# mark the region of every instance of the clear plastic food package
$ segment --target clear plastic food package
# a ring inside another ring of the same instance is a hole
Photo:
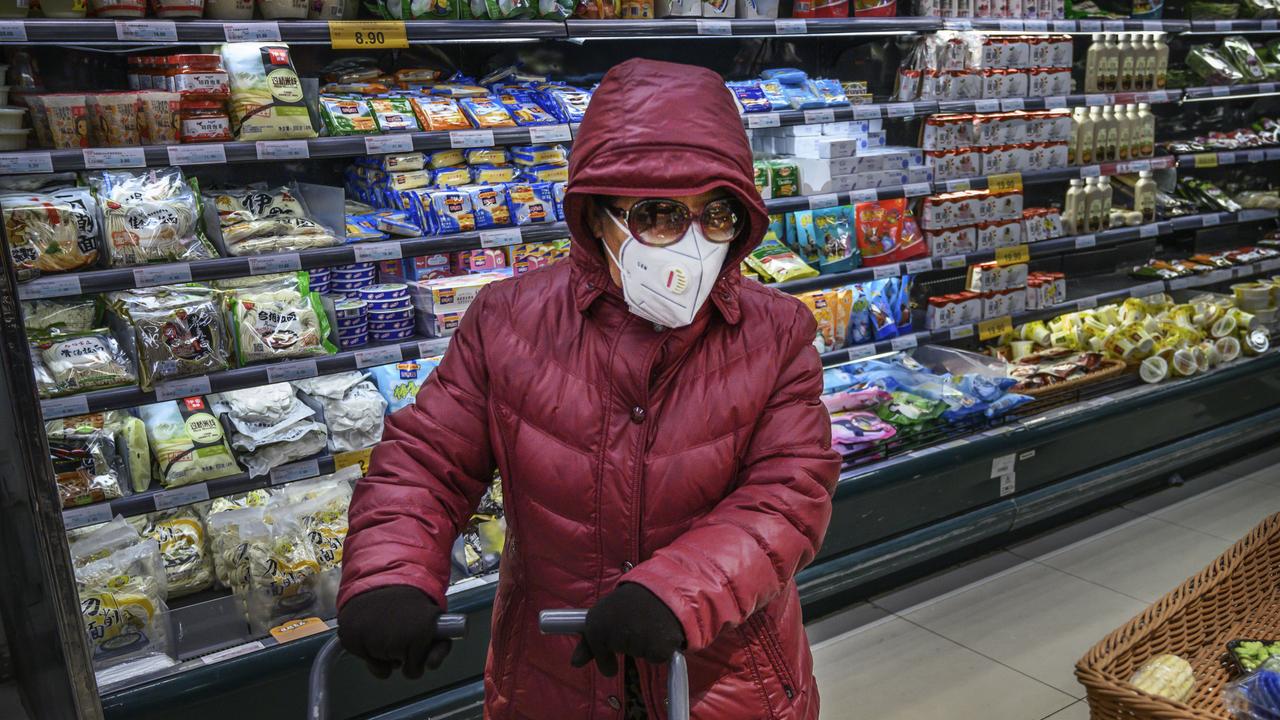
[[[288,620],[320,614],[322,600],[320,584],[321,567],[305,528],[296,516],[273,513],[267,526],[241,529],[251,533],[245,538],[248,584],[243,594],[249,624],[254,633],[263,634]]]
[[[200,208],[197,195],[179,167],[136,171],[106,171],[88,178],[101,205],[108,253],[108,264],[115,268],[158,262],[185,261],[213,258],[218,254],[203,236],[199,227]]]
[[[122,291],[108,295],[109,305],[119,320],[132,331],[134,352],[138,362],[141,388],[148,390],[157,382],[205,374],[225,369],[228,365],[227,334],[219,304],[218,292],[206,286],[190,284],[178,286],[163,286]]]
[[[52,335],[87,332],[93,329],[97,318],[98,306],[93,297],[83,297],[72,298],[42,299],[22,301],[21,306],[24,324],[29,334]]]
[[[90,331],[32,338],[30,345],[37,386],[41,397],[51,397],[130,384],[136,380],[133,364],[122,350],[114,337],[104,328]]]
[[[96,201],[86,189],[79,188],[60,190],[48,193],[15,194],[2,197],[0,201],[12,261],[19,281],[26,281],[47,273],[71,272],[91,268],[100,261],[101,237]]]
[[[214,191],[205,200],[212,202],[218,213],[221,235],[230,255],[246,255],[340,245],[342,241],[329,229],[311,219],[311,214],[296,184],[273,187],[261,183],[246,187]]]
[[[221,425],[201,395],[143,406],[137,410],[145,423],[149,444],[161,482],[167,489],[237,474],[241,471],[226,441]]]
[[[126,468],[133,492],[142,492],[151,485],[151,457],[144,424],[141,420],[123,411],[113,410],[46,421],[46,432],[51,438],[55,435],[83,434],[105,429],[114,434],[117,452]]]
[[[123,495],[120,481],[127,473],[127,465],[118,452],[114,432],[101,428],[71,429],[47,431],[51,464],[63,507],[71,507],[119,498]]]
[[[329,340],[329,323],[319,295],[310,291],[308,272],[302,271],[278,280],[242,288],[235,291],[229,304],[237,358],[242,365],[263,361],[324,355],[336,352],[336,348]]]
[[[241,43],[224,44],[220,51],[224,65],[229,75],[231,90],[230,112],[237,139],[244,141],[283,139],[303,139],[317,137],[304,96],[302,83],[291,60],[289,47],[282,43]]]
[[[190,505],[131,519],[131,523],[135,526],[142,537],[152,539],[158,543],[167,581],[166,599],[173,599],[212,587],[214,577],[212,560],[208,547],[207,531],[198,512]]]

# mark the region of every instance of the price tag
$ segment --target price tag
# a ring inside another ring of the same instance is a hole
[[[1168,169],[1174,167],[1176,163],[1174,156],[1162,156],[1164,157],[1154,158],[1150,160],[1152,170],[1161,169]],[[1267,159],[1271,159],[1269,155]]]
[[[1107,32],[1125,32],[1125,26],[1124,21],[1117,21],[1103,21],[1102,23],[1103,29]]]
[[[559,142],[566,142],[572,140],[572,134],[569,125],[565,124],[555,124],[557,125],[535,126],[529,128],[530,142],[534,144],[552,143]]]
[[[53,166],[50,152],[32,152],[30,153],[6,153],[0,156],[0,175],[32,173],[53,173]]]
[[[259,141],[255,142],[257,159],[264,160],[309,159],[309,143],[305,140],[280,140],[278,141]]]
[[[1082,310],[1095,308],[1099,305],[1096,296],[1090,296],[1088,297],[1082,298],[1076,301],[1076,308]]]
[[[962,326],[950,328],[949,337],[952,340],[957,340],[974,336],[974,325],[964,325]]]
[[[1111,99],[1108,95],[1102,94],[1090,94],[1086,96],[1085,101],[1087,106],[1104,106],[1110,104]]]
[[[1030,260],[1028,245],[1022,244],[1018,245],[998,248],[995,249],[995,259],[998,265],[1003,266],[1026,263]]]
[[[387,241],[386,242],[362,243],[354,245],[353,252],[355,262],[377,262],[402,258],[402,248],[397,241]]]
[[[1051,96],[1044,99],[1044,105],[1046,109],[1054,109],[1067,107],[1067,99],[1062,96]]]
[[[1280,259],[1271,259],[1262,261],[1259,265],[1260,272],[1268,272],[1280,269]]]
[[[775,34],[780,35],[807,34],[807,24],[805,19],[779,19],[774,22],[775,28]]]
[[[721,36],[727,36],[732,34],[732,25],[730,21],[726,20],[710,20],[700,19],[696,21],[697,27],[697,31],[699,35]]]
[[[20,20],[15,21],[6,21],[0,22],[0,41],[11,42],[27,42],[27,36],[25,28],[25,23]]]
[[[249,257],[250,274],[255,275],[289,272],[301,270],[300,257],[297,253],[278,254]]]
[[[987,181],[988,190],[993,193],[1014,191],[1021,192],[1023,188],[1022,178],[1019,172],[999,174],[988,176]]]
[[[1075,21],[1069,20],[1056,20],[1052,22],[1053,29],[1057,32],[1067,33],[1075,31],[1077,28]]]
[[[755,113],[746,115],[747,127],[753,129],[779,127],[781,123],[778,113]]]
[[[1140,238],[1149,238],[1158,236],[1160,233],[1160,229],[1158,224],[1149,224],[1138,227],[1138,229]]]
[[[915,108],[913,103],[892,103],[884,106],[886,116],[890,118],[899,118],[912,116],[915,112]]]
[[[173,21],[151,20],[138,20],[128,21],[116,20],[115,24],[117,40],[127,42],[144,42],[148,43],[161,42],[174,42],[178,40],[176,25]]]
[[[823,209],[837,206],[839,203],[837,194],[821,194],[821,195],[808,196],[809,206],[811,210]]]
[[[1021,31],[1023,28],[1023,24],[1021,20],[1011,19],[1000,19],[998,25],[1000,30],[1005,31]]]
[[[270,485],[276,485],[315,477],[321,474],[316,459],[311,459],[277,467],[270,471]]]
[[[944,182],[944,187],[947,192],[967,191],[967,190],[971,189],[971,181],[968,179],[961,179],[957,180],[949,180]]]
[[[1213,86],[1209,88],[1211,96],[1217,97],[1226,96],[1231,94],[1231,88],[1226,86]]]
[[[210,143],[206,144],[198,143],[196,144],[168,146],[167,151],[169,162],[172,165],[223,164],[227,163],[224,145],[219,143]]]
[[[990,477],[993,479],[1011,474],[1015,471],[1015,466],[1017,458],[1017,453],[1012,453],[995,457],[992,460]]]
[[[270,632],[278,643],[282,644],[325,632],[329,629],[324,621],[316,617],[309,617],[303,619],[290,621],[280,626],[272,628]]]
[[[1001,109],[1006,112],[1023,110],[1025,106],[1024,98],[1009,98],[1001,101]]]
[[[107,168],[123,168],[146,167],[147,163],[144,149],[140,147],[134,148],[87,148],[82,151],[84,166],[92,169]]]
[[[18,297],[23,300],[56,297],[76,296],[82,294],[80,279],[76,275],[69,274],[65,275],[55,275],[42,278],[18,286]]]
[[[1280,159],[1280,149],[1269,149],[1265,151],[1265,157],[1267,161],[1270,161]]]
[[[1044,32],[1048,31],[1049,27],[1048,21],[1044,20],[1026,20],[1024,23],[1024,29],[1029,32]]]
[[[1087,166],[1083,166],[1079,168],[1079,176],[1082,178],[1097,177],[1101,177],[1101,167],[1097,165],[1089,165]]]
[[[133,270],[134,283],[137,287],[142,287],[190,282],[192,279],[189,265],[185,263],[174,263],[145,267],[140,267]]]
[[[245,655],[264,649],[264,644],[259,639],[251,642],[236,646],[217,652],[207,655],[201,656],[201,662],[205,665],[209,665],[214,664]]]
[[[1231,270],[1222,269],[1213,271],[1203,276],[1206,280],[1206,284],[1215,284],[1228,281],[1233,278],[1233,274]]]
[[[488,248],[499,247],[518,244],[522,242],[522,234],[518,227],[506,228],[480,231],[481,248]]]
[[[424,340],[418,342],[417,351],[419,358],[426,358],[438,355],[444,352],[448,344],[448,338],[438,338],[434,339]]]
[[[992,99],[974,101],[974,111],[980,113],[992,113],[1000,111],[1000,101]]]
[[[1233,28],[1233,23],[1228,20],[1222,20],[1218,21],[1214,21],[1213,26],[1216,32],[1231,32]]]
[[[855,190],[850,193],[850,200],[851,204],[856,204],[864,202],[872,202],[878,200],[878,191],[874,189],[865,189],[863,190]]]
[[[850,361],[858,360],[876,354],[874,343],[857,345],[847,348],[847,356]]]
[[[900,351],[915,348],[918,344],[918,340],[915,334],[911,334],[894,338],[891,340],[890,345],[893,350]]]
[[[472,130],[470,131],[450,131],[450,144],[452,148],[467,148],[490,147],[495,144],[493,130]]]
[[[405,22],[398,21],[349,20],[349,21],[328,21],[331,46],[335,49],[361,50],[374,49],[404,49],[409,47]]]
[[[1166,91],[1152,91],[1147,94],[1149,103],[1164,103],[1169,101],[1170,97],[1169,93]]]
[[[1280,21],[1272,19],[1268,20],[1260,20],[1260,28],[1265,31],[1274,31],[1280,28]]]
[[[334,455],[334,460],[335,472],[351,466],[356,465],[360,467],[361,476],[367,473],[369,462],[371,456],[372,448],[364,448],[358,450],[350,451]]]
[[[227,42],[278,42],[282,40],[278,23],[274,21],[257,21],[259,22],[223,23],[224,35]]]
[[[1101,21],[1095,20],[1080,20],[1077,22],[1080,33],[1094,33],[1101,32],[1102,28],[1102,24]]]
[[[905,272],[910,275],[914,275],[932,270],[932,261],[927,258],[923,259],[910,261],[905,264]]]
[[[952,269],[966,267],[967,263],[967,258],[963,255],[955,255],[951,256],[946,256],[941,258],[940,263],[942,269]]]
[[[64,529],[69,530],[108,522],[115,516],[109,502],[101,502],[95,504],[63,511]]]
[[[873,268],[873,279],[878,280],[889,278],[899,277],[900,273],[900,265],[896,263],[891,265],[877,266]]]
[[[1134,287],[1129,290],[1130,297],[1137,298],[1146,297],[1155,294],[1160,293],[1164,291],[1164,285],[1163,281],[1155,281]]]
[[[85,414],[89,412],[87,397],[83,395],[75,395],[66,397],[41,400],[41,410],[46,420]]]
[[[208,377],[204,376],[186,378],[156,383],[154,390],[157,400],[171,400],[209,394],[211,390]]]
[[[983,341],[999,337],[1005,333],[1012,331],[1012,322],[1010,316],[1003,316],[986,320],[978,323],[978,338]]]
[[[932,192],[932,187],[930,183],[926,182],[922,183],[914,183],[903,186],[903,192],[905,197],[912,197],[928,195]]]
[[[880,119],[881,115],[880,105],[855,105],[853,109],[854,120]]]
[[[805,124],[823,124],[835,122],[835,113],[834,109],[823,109],[805,110],[803,114]]]
[[[1258,84],[1258,92],[1261,94],[1272,94],[1276,92],[1277,88],[1277,83],[1273,82],[1267,82]]]
[[[1168,286],[1170,290],[1181,290],[1192,286],[1191,277],[1181,277],[1168,280]]]
[[[1154,21],[1143,21],[1142,24],[1144,31],[1149,32],[1163,32],[1163,23],[1158,20]]]
[[[393,153],[402,153],[413,152],[414,148],[412,135],[407,133],[402,133],[378,136],[365,136],[364,141],[366,153],[370,155],[379,155]]]
[[[1201,218],[1201,223],[1202,227],[1212,227],[1221,224],[1221,214],[1217,213],[1203,215]]]
[[[946,28],[949,29],[964,31],[970,31],[974,28],[971,20],[963,18],[958,19],[949,19],[945,21]]]
[[[999,494],[1001,498],[1012,494],[1016,492],[1016,473],[1010,473],[999,477]]]
[[[273,383],[292,381],[316,377],[319,373],[315,359],[268,365],[266,369],[268,382]]]
[[[1092,235],[1083,235],[1085,236],[1080,236],[1075,239],[1074,247],[1077,249],[1091,248],[1096,246],[1096,236]]]
[[[362,368],[399,362],[403,357],[399,346],[389,346],[355,351],[354,356],[357,368]]]

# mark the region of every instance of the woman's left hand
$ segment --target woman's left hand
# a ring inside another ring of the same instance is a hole
[[[581,667],[594,659],[601,673],[609,678],[615,676],[618,670],[617,655],[621,654],[655,663],[664,663],[670,660],[674,652],[685,645],[685,636],[681,624],[669,608],[656,596],[643,586],[635,583],[623,583],[588,611],[584,636],[572,655],[571,664],[575,667]]]

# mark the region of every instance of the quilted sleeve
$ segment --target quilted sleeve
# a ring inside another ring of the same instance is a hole
[[[441,362],[417,395],[416,400],[387,418],[382,441],[374,448],[367,476],[357,481],[349,512],[349,531],[345,541],[338,605],[363,592],[383,586],[406,585],[420,589],[443,609],[450,572],[451,546],[491,481],[494,463],[490,442],[487,408],[488,382],[483,348],[482,323],[487,311],[484,305],[490,289],[484,289],[466,313]]]
[[[822,365],[812,342],[817,327],[811,314],[796,302],[797,311],[770,398],[757,421],[734,490],[680,537],[629,572],[624,581],[639,583],[655,593],[681,620],[689,652],[705,648],[725,629],[735,627],[769,603],[817,553],[831,516],[831,498],[842,460],[831,448],[829,415],[819,399],[822,387]]]

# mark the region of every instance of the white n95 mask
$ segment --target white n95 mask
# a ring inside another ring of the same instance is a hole
[[[631,313],[663,326],[675,328],[689,325],[709,296],[726,258],[730,243],[715,243],[704,238],[699,222],[692,222],[683,236],[671,245],[656,247],[641,243],[611,211],[605,214],[628,235],[616,256],[602,240],[605,250],[618,266],[625,300]]]

